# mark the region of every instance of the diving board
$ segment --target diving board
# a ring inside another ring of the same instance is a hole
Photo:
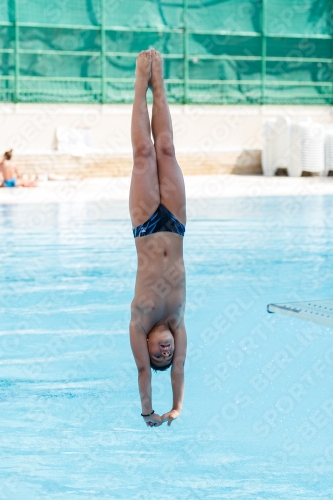
[[[289,316],[324,325],[333,328],[333,300],[326,300],[324,301],[311,301],[297,302],[274,304],[269,304],[267,307],[267,312],[272,313],[283,314]]]

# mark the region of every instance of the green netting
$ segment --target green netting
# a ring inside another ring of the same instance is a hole
[[[30,50],[34,51],[43,50],[72,51],[80,52],[81,51],[96,52],[100,53],[101,49],[101,35],[99,31],[95,30],[77,30],[73,31],[68,29],[50,28],[22,27],[19,31],[19,46],[21,50]]]
[[[1,76],[5,76],[14,75],[15,67],[13,54],[7,53],[0,53],[0,74]]]
[[[188,28],[195,31],[199,30],[218,31],[223,30],[235,32],[256,32],[261,30],[261,1],[255,0],[250,1],[234,0],[189,0],[188,7]]]
[[[330,39],[310,39],[305,37],[303,38],[282,38],[280,37],[274,38],[268,37],[267,42],[266,57],[275,57],[284,58],[289,57],[301,59],[316,58],[320,59],[325,58],[332,59],[332,49],[333,45]]]
[[[7,79],[0,79],[0,98],[2,102],[13,102],[14,84],[13,80]]]
[[[101,86],[100,82],[96,80],[80,81],[62,81],[49,79],[46,86],[44,81],[41,79],[22,78],[20,81],[20,86],[19,90],[21,102],[62,102],[85,103],[98,103],[100,100]]]
[[[210,60],[206,59],[199,59],[193,63],[192,59],[189,63],[189,76],[190,80],[230,80],[234,81],[243,80],[256,80],[260,79],[261,63],[260,61],[245,60],[222,60],[214,59]]]
[[[333,104],[332,53],[333,43],[332,0],[201,0],[51,0],[0,0],[0,100],[4,102],[37,102],[130,103],[133,99],[135,59],[139,51],[152,46],[162,52],[165,58],[165,73],[168,98],[172,103],[253,104],[263,103],[274,104]]]
[[[281,80],[286,81],[299,82],[301,79],[303,84],[306,82],[331,82],[331,63],[313,62],[303,62],[299,61],[287,62],[281,61],[275,62],[268,61],[266,64],[266,82],[268,83],[273,80],[280,84]]]
[[[23,23],[69,25],[95,26],[99,26],[101,22],[101,4],[100,0],[14,0],[16,2],[18,14],[18,21]]]
[[[100,55],[94,56],[83,56],[79,55],[74,57],[68,55],[54,54],[20,54],[20,75],[24,76],[43,77],[62,77],[99,78],[101,72],[100,63]]]
[[[284,34],[300,34],[304,35],[317,34],[323,34],[330,35],[332,32],[332,4],[331,0],[267,0],[266,13],[267,17],[266,26],[267,33]]]
[[[142,50],[152,47],[166,55],[170,54],[183,55],[183,46],[184,38],[182,33],[142,32],[119,31],[115,30],[106,30],[106,51],[122,53],[129,53],[136,54]]]
[[[13,22],[15,18],[15,14],[14,1],[12,0],[0,0],[0,23],[3,22]]]
[[[295,104],[295,100],[299,104],[308,104],[309,102],[312,104],[326,104],[330,102],[331,96],[331,86],[301,86],[293,84],[282,88],[282,89],[275,85],[270,85],[268,84],[265,89],[265,102],[268,104],[275,104],[277,101],[282,104]]]
[[[12,27],[8,26],[0,26],[0,50],[6,51],[7,50],[13,50],[15,45],[14,40],[14,31]]]
[[[199,84],[190,84],[188,90],[189,102],[195,104],[195,103],[206,104],[232,104],[236,102],[239,104],[254,104],[259,102],[261,94],[257,85],[245,83],[237,83],[235,84],[212,84],[209,89],[205,85]]]
[[[129,0],[126,2],[119,0],[105,0],[105,22],[107,26],[114,26],[134,28],[150,28],[157,29],[182,27],[183,23],[183,0]]]
[[[210,55],[219,56],[223,55],[238,56],[256,56],[261,57],[262,44],[260,37],[254,37],[231,35],[226,35],[198,34],[192,33],[188,36],[189,54],[193,56]]]

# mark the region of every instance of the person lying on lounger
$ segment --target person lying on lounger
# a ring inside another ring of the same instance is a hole
[[[138,265],[134,298],[131,305],[130,341],[138,372],[138,380],[142,409],[142,416],[147,426],[156,427],[167,421],[169,426],[181,413],[184,390],[184,366],[186,354],[186,331],[184,322],[185,300],[185,271],[183,257],[183,237],[185,232],[186,216],[185,186],[182,173],[175,156],[171,118],[165,92],[163,74],[163,61],[160,53],[152,49],[141,52],[137,58],[136,69],[135,96],[133,106],[131,131],[134,162],[131,183],[129,205],[138,259]],[[151,369],[163,371],[171,367],[171,380],[173,395],[172,409],[161,416],[154,412],[152,404]],[[146,99],[148,86],[152,89],[153,97],[152,121],[150,125]],[[151,137],[151,130],[154,140],[153,144]]]
[[[2,182],[1,186],[11,188],[19,186],[26,187],[34,187],[36,186],[35,182],[30,181],[22,179],[17,167],[13,164],[12,159],[12,150],[5,152],[0,162],[0,174]]]

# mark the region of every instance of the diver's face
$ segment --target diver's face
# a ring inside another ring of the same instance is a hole
[[[174,339],[169,329],[165,327],[157,327],[152,330],[148,335],[147,340],[148,349],[151,360],[154,365],[163,367],[167,365],[172,361],[174,350]]]

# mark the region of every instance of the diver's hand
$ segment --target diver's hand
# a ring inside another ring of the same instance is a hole
[[[143,417],[144,421],[145,421],[147,426],[150,427],[157,427],[161,425],[162,425],[162,421],[160,415],[159,415],[155,413],[154,414],[148,417]]]
[[[180,411],[174,409],[169,412],[168,412],[161,416],[161,422],[163,423],[167,421],[168,422],[168,426],[170,426],[173,420],[177,419],[180,414]]]

